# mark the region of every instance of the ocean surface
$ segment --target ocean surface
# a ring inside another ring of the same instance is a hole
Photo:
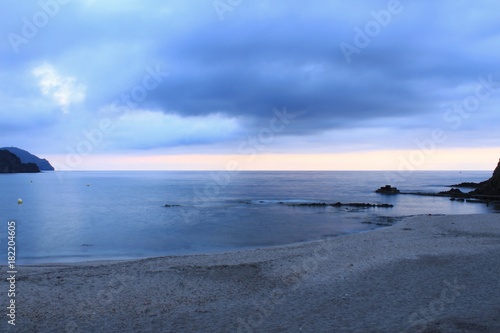
[[[8,221],[16,221],[16,263],[20,264],[137,258],[175,254],[208,253],[281,245],[320,239],[331,236],[370,231],[403,216],[426,214],[461,214],[498,213],[500,208],[490,205],[452,201],[448,198],[407,195],[388,196],[375,193],[376,189],[386,184],[397,186],[401,191],[436,192],[450,189],[447,185],[468,181],[482,181],[492,176],[488,171],[468,172],[448,171],[403,173],[360,171],[308,172],[155,172],[46,172],[38,174],[24,174],[0,175],[0,261],[7,264]],[[294,207],[279,203],[325,202],[360,203],[391,203],[393,208],[317,207]],[[19,197],[24,201],[18,205]]]

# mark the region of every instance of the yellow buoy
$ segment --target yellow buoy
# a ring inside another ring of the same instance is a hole
[[[18,202],[19,206],[21,204],[23,204],[23,200],[20,198],[19,197]]]

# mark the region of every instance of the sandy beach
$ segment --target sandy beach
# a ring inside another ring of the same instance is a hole
[[[18,267],[15,284],[16,293],[15,326],[8,324],[9,317],[4,314],[0,328],[2,332],[425,332],[500,332],[500,214],[449,216],[417,216],[408,218],[392,226],[369,232],[330,238],[326,240],[273,248],[207,255],[167,257],[128,261],[114,261],[73,264],[53,264]],[[9,284],[6,266],[0,266],[3,277],[1,304],[7,314]]]

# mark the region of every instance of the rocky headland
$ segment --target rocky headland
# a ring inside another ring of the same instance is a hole
[[[437,193],[441,195],[446,195],[454,197],[474,198],[487,199],[493,198],[500,199],[500,161],[495,169],[491,178],[480,183],[468,182],[452,185],[452,189],[448,191]],[[474,188],[474,190],[467,192],[463,192],[458,188]]]
[[[500,196],[500,159],[497,166],[495,169],[491,178],[483,182],[479,183],[477,188],[469,193],[475,196],[479,195],[496,196]]]
[[[22,163],[20,158],[14,154],[9,151],[5,150],[0,150],[0,173],[36,173],[41,171],[35,163]]]
[[[32,154],[25,150],[15,147],[2,147],[4,148],[0,148],[0,150],[6,150],[16,155],[20,159],[22,163],[26,164],[28,163],[32,163],[36,164],[41,171],[54,171],[54,167],[52,166],[48,160],[40,158],[37,156]]]
[[[377,193],[384,194],[406,194],[426,196],[440,196],[449,197],[454,200],[464,201],[478,203],[488,203],[492,201],[500,201],[500,159],[499,162],[493,173],[491,178],[482,182],[477,183],[473,182],[465,182],[458,184],[450,185],[451,189],[449,190],[436,193],[414,192],[407,192],[401,191],[396,188],[389,185],[384,186],[376,190]],[[467,192],[461,191],[465,188],[473,188],[474,190]]]

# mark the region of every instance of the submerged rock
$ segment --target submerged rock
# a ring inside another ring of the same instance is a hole
[[[338,202],[334,204],[330,204],[330,206],[334,206],[338,207],[343,206],[355,207],[362,208],[368,208],[372,207],[383,208],[389,208],[393,207],[393,205],[384,203],[385,204],[381,204],[361,203],[344,203]]]
[[[467,199],[466,202],[471,203],[489,204],[489,202],[485,200],[475,199]]]
[[[374,208],[372,207],[381,208],[389,208],[393,207],[393,205],[384,203],[383,204],[361,203],[343,203],[339,202],[333,203],[318,202],[306,203],[289,203],[279,202],[279,204],[283,204],[288,206],[299,207],[324,207],[328,206],[335,207],[345,207],[345,206],[361,208]]]

